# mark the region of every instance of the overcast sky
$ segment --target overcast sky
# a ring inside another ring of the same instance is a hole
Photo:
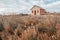
[[[8,14],[6,13],[10,14],[7,12],[16,12],[20,13],[18,12],[23,13],[21,12],[26,13],[27,13],[31,10],[30,9],[33,5],[37,5],[43,7],[45,9],[47,10],[45,11],[54,12],[60,12],[60,0],[0,0],[0,14],[3,14],[1,13],[5,14],[4,13]]]

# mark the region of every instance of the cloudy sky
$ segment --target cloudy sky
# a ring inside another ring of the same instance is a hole
[[[45,11],[54,12],[60,12],[60,0],[0,0],[0,14],[9,14],[9,12],[14,12],[18,13],[16,12],[21,13],[26,13],[30,12],[30,8],[34,5],[37,5],[43,7],[45,9],[47,10]]]

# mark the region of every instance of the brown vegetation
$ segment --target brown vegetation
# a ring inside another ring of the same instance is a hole
[[[14,16],[8,15],[10,16],[0,16],[0,40],[60,40],[60,16],[54,15],[44,15],[38,16],[34,16],[28,15],[30,16],[26,16],[12,15]]]

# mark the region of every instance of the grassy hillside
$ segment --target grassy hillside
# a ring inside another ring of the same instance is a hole
[[[24,16],[19,15],[21,16],[17,15],[10,15],[8,16],[0,16],[0,40],[60,40],[60,16],[54,15],[47,15],[35,16],[27,15],[29,16],[25,15],[27,16],[22,15]]]

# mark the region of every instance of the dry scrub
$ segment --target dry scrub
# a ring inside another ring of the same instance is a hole
[[[32,16],[28,15],[30,16],[26,16],[12,15],[14,16],[8,15],[10,16],[0,16],[0,40],[60,40],[60,16],[54,15],[46,15],[36,16]]]

